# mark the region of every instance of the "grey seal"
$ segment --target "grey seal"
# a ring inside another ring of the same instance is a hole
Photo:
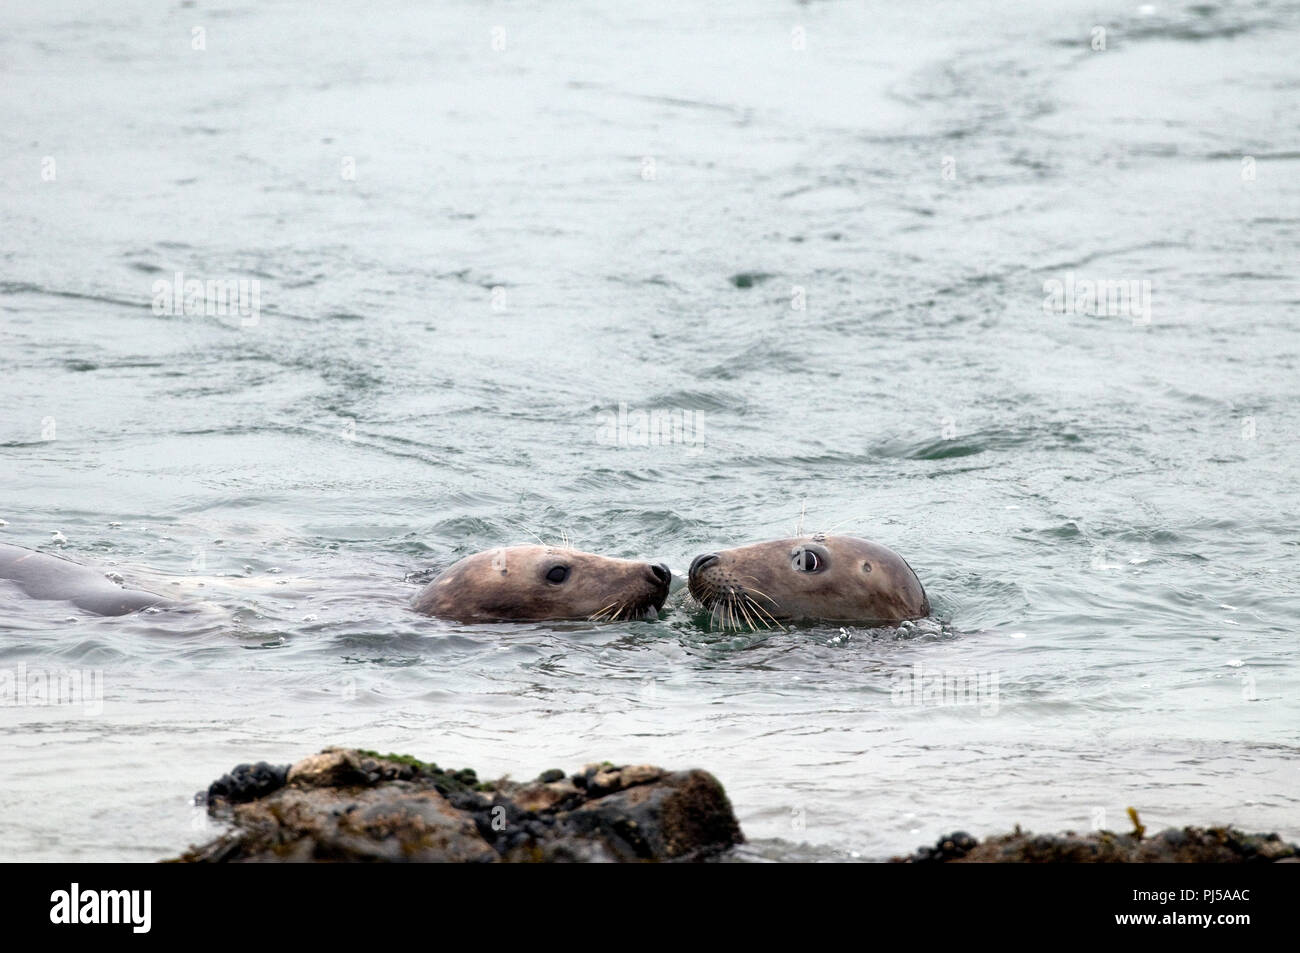
[[[925,590],[914,571],[901,556],[883,545],[856,537],[818,534],[763,542],[699,555],[691,563],[688,582],[690,593],[711,615],[712,622],[724,628],[747,628],[751,630],[784,622],[817,621],[879,625],[926,617],[932,611]]]
[[[416,597],[412,608],[424,614],[461,622],[576,620],[609,621],[656,618],[668,595],[671,573],[666,565],[620,559],[557,547],[530,545],[495,549],[464,557],[433,579]]]
[[[106,616],[119,616],[151,607],[170,607],[178,604],[156,593],[125,588],[114,583],[101,572],[60,557],[0,542],[0,578],[14,582],[23,593],[34,599],[67,601],[88,612]]]

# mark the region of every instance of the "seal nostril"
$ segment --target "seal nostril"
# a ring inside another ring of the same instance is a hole
[[[662,564],[653,564],[649,567],[657,580],[665,586],[671,582],[671,572],[667,565]]]
[[[689,570],[689,575],[693,576],[718,562],[720,557],[716,554],[708,553],[697,556],[693,561]]]

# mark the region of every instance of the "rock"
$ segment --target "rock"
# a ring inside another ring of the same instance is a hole
[[[559,770],[546,771],[535,782],[480,784],[472,769],[450,772],[409,757],[331,747],[289,766],[242,765],[208,788],[208,814],[232,824],[231,832],[206,845],[192,848],[176,859],[185,862],[275,861],[558,862],[680,861],[709,859],[744,840],[722,785],[707,772],[695,770],[670,773],[651,765],[617,766],[607,762],[589,765],[569,779]]]
[[[644,765],[637,766],[615,767],[610,765],[588,766],[585,788],[594,796],[616,792],[628,787],[652,782],[664,776],[665,772],[660,768]]]
[[[921,847],[913,858],[908,858],[912,862],[945,862],[963,857],[978,844],[977,840],[967,833],[959,831],[939,839],[935,847]]]
[[[335,749],[327,749],[321,753],[307,757],[290,766],[287,775],[287,782],[307,787],[318,787],[341,786],[348,783],[364,783],[365,777],[358,764],[356,758],[346,751]]]
[[[933,847],[923,847],[910,856],[891,858],[895,863],[1174,863],[1255,863],[1288,862],[1300,859],[1300,847],[1283,841],[1275,834],[1247,834],[1233,828],[1216,827],[1206,828],[1186,827],[1181,829],[1168,829],[1152,836],[1142,837],[1137,832],[1124,834],[1102,831],[1081,835],[1071,832],[1060,835],[1034,835],[1019,830],[979,842],[962,831],[943,838]]]
[[[551,809],[570,798],[584,799],[580,790],[567,778],[554,783],[526,785],[513,794],[514,804],[524,811],[533,812]]]
[[[254,765],[242,764],[210,785],[205,795],[201,794],[198,800],[218,798],[234,803],[252,800],[263,796],[285,785],[289,766],[274,766],[262,761]]]
[[[435,789],[416,789],[408,782],[389,782],[404,788],[400,797],[381,787],[351,792],[345,799],[338,798],[338,789],[325,787],[305,788],[288,787],[267,798],[235,806],[229,817],[242,834],[222,838],[205,847],[194,849],[181,859],[193,861],[405,861],[450,862],[487,861],[496,859],[494,852],[479,836],[473,820],[452,808]]]
[[[657,780],[665,774],[662,769],[647,765],[623,767],[619,772],[623,787],[648,783]]]
[[[644,783],[625,783],[617,793],[596,797],[576,809],[572,815],[580,832],[598,834],[613,847],[621,859],[673,859],[690,857],[701,845],[741,843],[743,838],[720,783],[707,772],[695,771],[666,774],[659,769],[651,769],[655,775]]]

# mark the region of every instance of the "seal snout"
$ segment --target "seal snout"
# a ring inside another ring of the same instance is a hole
[[[649,583],[649,588],[634,607],[626,613],[627,620],[640,619],[646,621],[654,621],[667,599],[669,592],[672,575],[668,565],[661,563],[653,564],[645,562],[646,579]]]
[[[693,579],[698,575],[711,566],[718,562],[718,553],[703,553],[691,560],[691,571],[686,574]]]

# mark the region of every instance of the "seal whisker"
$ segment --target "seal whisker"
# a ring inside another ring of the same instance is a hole
[[[720,599],[714,602],[710,615],[710,629],[721,628],[721,619],[722,615],[725,611],[725,601]]]
[[[743,598],[737,598],[733,600],[733,618],[735,622],[735,626],[738,631],[742,629],[745,612],[745,607]]]
[[[515,525],[537,541],[539,545],[547,546],[544,540],[535,532],[522,522],[508,517],[502,518],[508,523]]]
[[[769,612],[761,606],[756,603],[752,603],[752,607],[765,618],[770,621],[771,625],[765,625],[769,629],[774,625],[783,632],[786,631],[785,627]]]
[[[778,604],[776,600],[766,593],[752,586],[745,587],[746,594],[750,593],[754,593],[767,599],[775,608]]]
[[[784,627],[774,614],[764,607],[755,604],[756,610],[778,627],[784,630]]]
[[[703,609],[708,610],[712,613],[716,608],[718,600],[716,587],[710,583],[700,584],[701,593],[697,594],[692,588],[687,588],[687,596],[690,602]]]
[[[753,618],[757,620],[757,624],[761,624],[764,629],[771,629],[771,625],[767,620],[767,615],[763,613],[760,606],[752,600],[748,600],[748,609],[752,610]],[[754,626],[756,631],[757,625]]]
[[[739,600],[739,607],[752,633],[757,630],[757,626],[749,612],[746,604],[749,600],[745,599]]]
[[[865,511],[835,523],[832,527],[823,531],[825,535],[831,535],[839,528],[847,524],[855,522],[870,514]]]

